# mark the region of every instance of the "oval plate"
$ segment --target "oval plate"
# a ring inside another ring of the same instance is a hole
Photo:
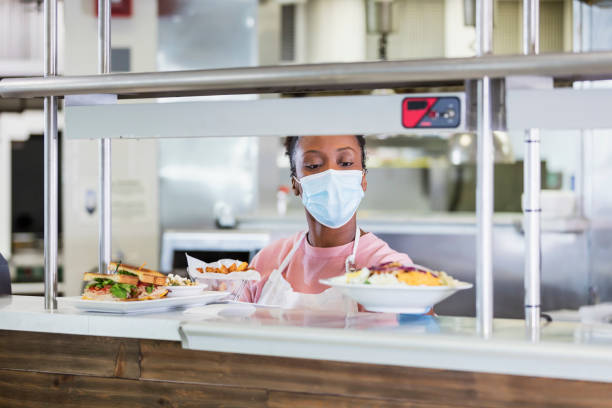
[[[83,300],[81,296],[63,297],[58,298],[59,307],[71,306],[83,311],[92,312],[117,313],[121,314],[134,313],[145,313],[160,312],[176,308],[182,308],[190,306],[204,305],[218,301],[228,296],[228,292],[205,291],[200,294],[195,296],[176,297],[172,298],[165,297],[160,299],[136,301],[113,301]]]
[[[345,295],[351,298],[368,310],[376,312],[415,314],[421,314],[426,313],[436,304],[447,298],[460,290],[464,290],[472,288],[473,284],[461,282],[456,286],[388,286],[364,284],[335,283],[328,279],[323,279],[318,282],[338,289]]]
[[[199,283],[197,285],[191,286],[164,286],[168,291],[167,297],[173,297],[194,296],[200,294],[209,286],[205,284]]]

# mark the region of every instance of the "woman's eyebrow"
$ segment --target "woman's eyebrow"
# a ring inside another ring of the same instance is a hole
[[[346,150],[352,150],[354,153],[355,151],[356,150],[349,146],[345,146],[347,147],[338,148],[337,151],[338,152]]]
[[[310,153],[321,154],[321,151],[315,150],[307,150],[309,151],[305,151],[304,154]]]

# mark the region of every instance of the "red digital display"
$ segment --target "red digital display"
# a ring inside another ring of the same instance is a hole
[[[438,99],[434,97],[430,98],[418,98],[405,98],[402,103],[402,123],[405,128],[414,128],[419,127],[419,123],[428,113]],[[430,121],[420,122],[420,126],[424,126],[427,127],[432,125]]]

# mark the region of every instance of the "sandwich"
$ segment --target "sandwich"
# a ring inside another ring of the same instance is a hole
[[[114,262],[109,265],[109,271],[114,272],[111,274],[85,273],[83,280],[88,281],[82,299],[93,300],[125,301],[138,300],[149,300],[163,298],[169,291],[165,288],[166,282],[166,277],[159,272],[135,267]]]
[[[116,273],[130,276],[134,276],[138,277],[141,282],[162,286],[166,286],[166,276],[160,272],[140,267],[141,268],[120,263],[115,262],[111,262],[108,267],[108,270]]]

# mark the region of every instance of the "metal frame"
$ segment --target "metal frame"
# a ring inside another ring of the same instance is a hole
[[[477,191],[476,208],[477,212],[476,277],[476,297],[477,331],[482,338],[489,338],[493,333],[493,243],[493,197],[494,150],[492,116],[491,76],[485,75],[478,81],[477,102]],[[478,0],[476,6],[477,55],[482,56],[492,53],[493,35],[493,0]]]
[[[99,139],[99,206],[100,210],[99,217],[99,273],[106,273],[111,260],[112,239],[112,217],[111,194],[111,141],[109,137]],[[111,71],[111,7],[110,0],[98,0],[98,44],[99,74],[109,74]]]
[[[490,79],[511,76],[540,75],[576,80],[612,79],[612,52],[515,56],[491,56],[493,9],[493,0],[477,0],[478,57],[382,62],[284,66],[191,71],[121,74],[103,74],[92,76],[56,77],[57,67],[57,0],[45,0],[45,77],[0,80],[0,97],[45,97],[45,308],[52,309],[56,308],[57,279],[57,96],[99,93],[120,95],[124,97],[143,97],[221,94],[290,92],[313,90],[335,90],[368,89],[424,83],[445,83],[470,79],[479,79],[478,106],[479,122],[478,183],[478,233],[477,316],[479,332],[486,339],[492,332],[493,304],[491,230],[493,181],[490,90]],[[110,39],[109,0],[101,1],[99,40],[102,72],[108,72]],[[103,142],[101,152],[101,186],[106,187],[110,177],[105,164],[110,158],[110,149]],[[110,238],[110,228],[103,225],[101,236],[101,243]],[[101,224],[110,223],[110,205],[101,209],[107,216]],[[537,163],[539,155],[532,149],[530,163]],[[530,8],[529,22],[536,24],[535,14]],[[106,255],[108,246],[101,246],[101,261]],[[529,170],[529,183],[536,179],[534,170]],[[530,194],[539,191],[535,183],[529,186]],[[530,249],[538,244],[530,237]],[[104,200],[110,200],[110,191],[104,194]],[[535,35],[536,25],[528,32]],[[530,45],[535,44],[531,35]]]
[[[45,310],[57,310],[57,288],[58,272],[57,268],[58,234],[58,133],[57,118],[58,98],[54,96],[45,96],[44,101],[44,201],[44,303]],[[57,0],[45,0],[44,5],[44,75],[46,79],[57,75],[58,61],[57,36],[58,32],[57,9]]]
[[[524,207],[525,253],[524,278],[525,294],[524,304],[525,310],[525,323],[528,335],[533,341],[538,341],[540,337],[541,257],[541,207],[540,202],[541,176],[540,135],[539,129],[532,128],[525,131],[524,178]],[[528,55],[539,54],[539,0],[523,0],[523,54]]]

